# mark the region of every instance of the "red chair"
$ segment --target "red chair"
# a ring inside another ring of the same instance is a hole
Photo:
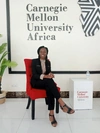
[[[31,110],[32,108],[31,112],[32,116],[32,120],[35,119],[35,99],[44,98],[45,98],[46,102],[46,104],[48,104],[47,101],[46,91],[42,89],[43,90],[40,89],[32,88],[30,82],[32,74],[31,63],[32,63],[32,59],[24,59],[25,66],[26,70],[26,92],[29,98],[28,99],[28,103],[26,109],[28,109],[30,105],[30,104],[32,100],[32,106]],[[56,101],[56,113],[59,113],[59,104],[57,100]],[[61,90],[59,89],[61,88],[57,87],[59,91]]]

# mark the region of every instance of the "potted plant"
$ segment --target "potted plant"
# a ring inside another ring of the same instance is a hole
[[[6,49],[7,47],[7,43],[2,43],[0,46],[0,104],[5,102],[6,94],[6,92],[4,91],[2,91],[1,84],[3,75],[6,68],[8,67],[8,68],[17,66],[17,63],[13,61],[8,60],[6,57],[6,56],[8,53]],[[1,37],[2,37],[1,33],[0,36]]]

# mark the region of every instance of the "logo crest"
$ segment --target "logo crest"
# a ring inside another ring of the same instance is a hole
[[[96,32],[100,29],[100,0],[79,0],[78,3],[81,9],[81,14],[80,18],[82,25],[83,31],[84,29],[85,36],[94,36]]]

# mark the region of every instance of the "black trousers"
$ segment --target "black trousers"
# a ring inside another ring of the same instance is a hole
[[[54,98],[58,99],[57,100],[61,97],[59,92],[53,79],[46,79],[40,80],[42,79],[38,80],[37,80],[34,87],[38,89],[45,89],[46,91],[48,103],[48,110],[54,110],[54,104],[55,106]]]

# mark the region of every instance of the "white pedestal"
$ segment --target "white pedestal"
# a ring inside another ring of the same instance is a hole
[[[92,109],[93,101],[93,82],[92,80],[82,79],[70,79],[70,84],[69,99],[70,103],[74,110],[75,109]]]

